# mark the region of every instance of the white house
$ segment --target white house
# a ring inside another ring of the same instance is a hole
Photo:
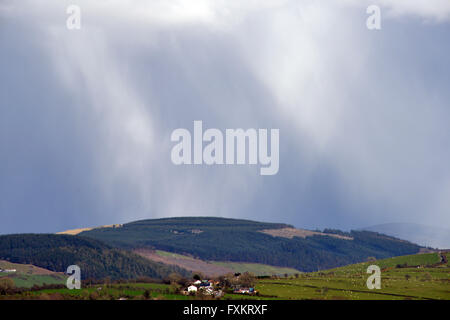
[[[197,288],[196,286],[192,285],[188,287],[187,290],[190,294],[192,292],[196,293],[198,289]]]
[[[0,269],[0,272],[8,273],[12,273],[16,272],[16,269]]]
[[[193,283],[194,285],[198,285],[202,283],[202,281],[200,280],[198,280]]]

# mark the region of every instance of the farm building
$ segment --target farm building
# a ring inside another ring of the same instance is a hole
[[[190,292],[196,293],[198,289],[197,288],[196,286],[192,285],[187,288],[188,293],[192,293]]]

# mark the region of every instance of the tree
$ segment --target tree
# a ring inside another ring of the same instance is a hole
[[[168,279],[170,282],[171,283],[177,283],[182,280],[182,276],[180,274],[176,273],[173,272],[168,275]]]
[[[218,277],[219,285],[220,287],[227,288],[231,287],[232,284],[230,280],[231,279],[233,278],[233,275],[229,273],[230,274],[224,275],[222,275]]]
[[[172,282],[170,285],[170,293],[180,294],[181,292],[182,286],[175,282]]]
[[[10,290],[14,289],[15,287],[14,281],[10,278],[6,277],[7,278],[0,278],[0,294],[5,294]]]
[[[177,281],[177,285],[178,284],[183,287],[185,287],[189,285],[190,281],[190,280],[184,277],[182,277]]]
[[[202,280],[204,278],[202,274],[200,273],[196,274],[194,274],[193,279],[196,280]]]
[[[253,287],[256,281],[256,278],[252,273],[246,272],[239,276],[239,284],[244,287]]]

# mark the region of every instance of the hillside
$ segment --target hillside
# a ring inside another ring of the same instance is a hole
[[[414,244],[387,236],[367,231],[354,231],[347,233],[334,230],[330,230],[323,232],[313,232],[305,230],[292,231],[293,227],[289,225],[277,223],[266,223],[244,220],[206,217],[185,217],[181,218],[172,218],[145,220],[128,223],[116,228],[98,228],[80,233],[81,236],[100,240],[112,246],[125,249],[154,249],[189,255],[200,260],[257,263],[282,267],[288,267],[303,271],[312,271],[331,268],[364,261],[369,257],[374,257],[379,259],[402,255],[417,253],[421,247]]]
[[[194,273],[199,273],[208,277],[214,277],[230,273],[239,273],[250,272],[258,276],[268,276],[290,274],[288,275],[299,273],[297,269],[279,267],[256,263],[234,262],[208,261],[193,258],[189,256],[159,250],[137,249],[134,252],[150,260],[171,265],[175,265],[193,272]]]
[[[15,270],[14,272],[10,272],[0,271],[0,280],[5,278],[9,278],[13,280],[15,286],[22,288],[29,288],[35,285],[40,286],[46,284],[65,284],[67,277],[63,273],[59,273],[55,272],[28,264],[20,264],[8,262],[9,261],[0,260],[0,270]]]
[[[382,224],[364,228],[363,230],[377,232],[385,234],[410,241],[424,246],[445,249],[450,249],[450,229],[446,228],[428,226],[410,223],[390,223],[388,224]]]
[[[275,299],[306,299],[339,300],[411,300],[450,299],[450,264],[443,261],[443,256],[448,257],[450,252],[442,253],[432,253],[403,256],[369,262],[350,265],[326,271],[302,274],[297,277],[260,280],[256,286],[262,296],[270,296]],[[367,288],[366,281],[369,276],[366,272],[368,266],[373,264],[381,267],[381,289],[371,290]]]
[[[108,277],[112,279],[144,277],[162,278],[173,272],[188,274],[185,270],[176,267],[168,266],[150,261],[130,252],[113,248],[96,240],[76,236],[45,234],[16,234],[0,236],[0,260],[6,260],[13,263],[30,264],[56,272],[65,272],[69,265],[80,265],[82,279],[94,278],[99,279]]]
[[[234,299],[282,299],[291,300],[300,299],[333,300],[411,300],[450,299],[450,265],[447,260],[450,252],[417,254],[361,263],[324,271],[298,274],[287,277],[283,276],[257,279],[255,285],[258,294],[254,296],[226,292],[223,298],[227,300]],[[69,290],[65,288],[50,289],[46,288],[31,292],[12,293],[5,295],[0,295],[0,299],[20,299],[24,298],[45,299],[60,299],[83,300],[93,299],[110,300],[119,298],[137,300],[150,299],[167,300],[204,299],[204,297],[188,296],[183,294],[173,285],[161,283],[152,283],[130,281],[126,283],[110,283],[106,285],[86,285],[80,290]],[[370,275],[366,273],[367,267],[372,264],[378,265],[381,269],[381,289],[369,290],[365,282]]]

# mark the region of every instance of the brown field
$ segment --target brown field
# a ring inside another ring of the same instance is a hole
[[[113,224],[111,225],[106,225],[98,227],[94,227],[82,228],[68,230],[60,232],[55,233],[57,234],[62,234],[73,235],[77,235],[82,232],[100,228],[117,228],[123,226],[120,224]]]
[[[193,272],[199,272],[208,277],[213,277],[233,272],[233,270],[228,268],[224,267],[211,263],[201,260],[189,257],[185,257],[180,255],[162,255],[153,250],[147,249],[135,249],[134,252],[150,260],[166,264],[178,266]]]
[[[16,269],[18,273],[22,274],[35,275],[51,275],[56,274],[58,273],[49,270],[32,265],[28,264],[17,264],[2,260],[0,260],[0,269]],[[10,274],[14,276],[14,273]]]
[[[307,238],[305,237],[317,235],[324,236],[328,236],[346,240],[353,240],[353,238],[351,237],[341,235],[337,234],[325,233],[307,230],[302,229],[288,228],[283,228],[279,229],[267,229],[259,231],[260,232],[271,235],[275,237],[280,237],[292,239],[294,237]]]

